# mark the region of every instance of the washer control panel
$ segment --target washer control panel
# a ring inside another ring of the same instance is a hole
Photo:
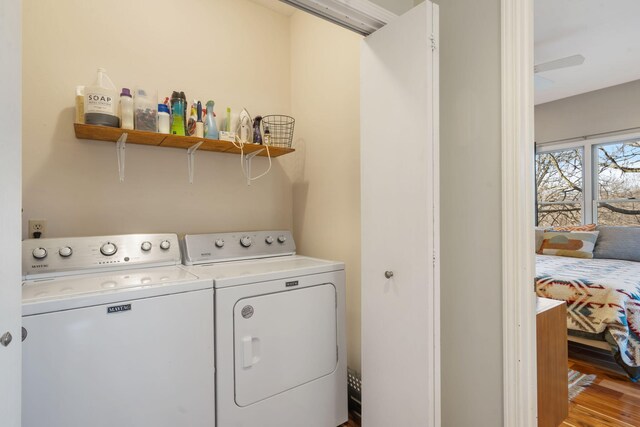
[[[226,261],[269,257],[295,254],[296,248],[292,235],[290,231],[253,231],[249,232],[240,232],[185,235],[183,242],[183,264],[190,265]]]
[[[87,270],[120,269],[138,266],[178,265],[181,261],[179,242],[176,234],[135,234],[129,235],[83,237],[32,239],[23,241],[22,264],[24,277],[70,274],[74,272],[86,272]]]

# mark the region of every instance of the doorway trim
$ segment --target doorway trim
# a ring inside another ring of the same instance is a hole
[[[534,290],[535,257],[533,252],[534,244],[534,144],[533,39],[534,0],[501,0],[502,113],[502,235],[503,345],[503,383],[504,425],[518,427],[537,427],[536,309],[536,297]]]

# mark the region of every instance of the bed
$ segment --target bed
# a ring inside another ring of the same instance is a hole
[[[607,341],[615,359],[634,382],[640,380],[640,262],[614,259],[584,259],[559,256],[536,255],[536,268],[535,289],[538,296],[567,301],[567,326],[570,335],[593,340]]]

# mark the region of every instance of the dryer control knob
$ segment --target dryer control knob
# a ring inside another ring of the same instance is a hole
[[[265,240],[265,242],[269,245],[270,245],[274,242],[274,238],[271,236],[267,236]]]
[[[47,252],[45,248],[40,247],[35,249],[34,249],[32,253],[33,257],[37,259],[43,259],[47,256]]]
[[[220,239],[216,239],[215,244],[215,245],[217,248],[221,248],[223,247],[225,243],[224,239],[218,238]]]
[[[72,255],[73,252],[71,247],[67,246],[66,246],[59,249],[59,255],[62,257],[66,258]]]
[[[106,256],[110,256],[114,255],[117,251],[117,246],[111,242],[107,242],[101,246],[100,251],[102,254]]]
[[[252,242],[252,240],[250,236],[242,236],[240,240],[240,244],[244,247],[247,248],[251,246]]]
[[[166,240],[163,240],[160,244],[160,248],[163,250],[167,250],[169,249],[171,245],[170,241]]]
[[[147,252],[151,250],[152,246],[151,242],[147,241],[143,241],[141,245],[141,250]]]
[[[286,236],[282,235],[279,235],[277,239],[280,244],[284,244],[286,241]]]

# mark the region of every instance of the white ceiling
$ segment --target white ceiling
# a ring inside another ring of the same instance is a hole
[[[540,73],[539,75],[555,82],[536,89],[535,102],[539,104],[631,81],[640,79],[640,0],[535,0],[535,64],[553,60],[581,53],[586,59],[584,65]]]

